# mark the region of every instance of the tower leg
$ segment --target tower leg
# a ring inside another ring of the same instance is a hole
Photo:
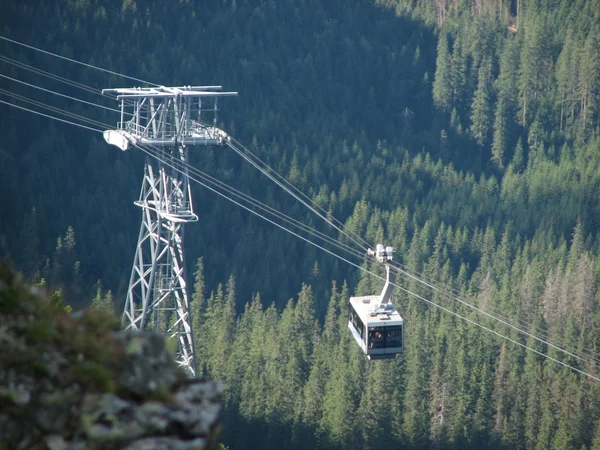
[[[123,328],[137,330],[150,329],[164,334],[177,342],[176,362],[193,378],[197,372],[189,308],[189,294],[185,277],[183,243],[183,223],[198,219],[191,210],[191,203],[187,200],[189,193],[186,176],[171,172],[159,165],[157,172],[148,160],[145,165],[143,182],[139,201],[135,203],[142,208],[142,220],[123,316]],[[172,156],[184,160],[185,155],[183,149],[174,149]]]

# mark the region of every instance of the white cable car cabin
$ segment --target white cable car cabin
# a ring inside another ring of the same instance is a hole
[[[386,281],[381,294],[367,296],[351,297],[349,301],[349,316],[348,327],[357,343],[370,360],[381,359],[391,359],[403,350],[403,319],[390,301],[393,285],[395,278],[395,273],[390,276],[390,265],[386,263]],[[380,262],[386,262],[392,259],[393,248],[378,244],[375,251],[369,250],[369,254],[375,255]]]

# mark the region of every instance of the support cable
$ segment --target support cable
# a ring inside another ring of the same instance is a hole
[[[549,336],[541,337],[535,335],[526,329],[510,323],[508,319],[495,315],[480,308],[462,299],[457,295],[452,295],[450,299],[488,318],[496,321],[507,327],[512,329],[518,333],[531,338],[539,342],[547,345],[576,359],[584,361],[591,358],[597,361],[597,358],[583,352],[579,355],[564,348],[566,343],[560,343],[562,346],[550,342]],[[426,282],[403,270],[393,267],[397,272],[416,281],[421,283],[433,292],[438,291],[447,295],[449,294],[431,283]],[[198,173],[197,169],[190,165],[182,162],[185,168],[192,173]],[[354,256],[361,257],[362,252],[353,251]],[[572,347],[575,344],[571,343]]]
[[[80,124],[63,119],[46,114],[17,105],[6,101],[0,100],[0,103],[2,103],[28,112],[42,116],[65,123],[83,128],[89,130],[97,132],[103,133],[103,130],[97,129]]]
[[[58,58],[90,68],[121,77],[146,84],[155,86],[159,85],[138,78],[129,76],[124,74],[99,67],[70,58],[54,53],[44,50],[34,46],[30,45],[8,38],[4,36],[0,35],[0,40],[3,40],[30,49]]]
[[[543,331],[539,330],[536,335],[528,331],[527,324],[515,325],[509,322],[509,319],[499,317],[472,304],[460,298],[459,295],[447,291],[421,279],[400,268],[392,266],[395,271],[404,276],[420,283],[429,288],[431,292],[438,292],[446,296],[451,300],[492,319],[497,321],[519,333],[532,338],[538,342],[543,343],[572,357],[581,360],[592,359],[596,362],[600,362],[600,359],[593,355],[592,351],[584,348],[580,351],[581,355],[575,354],[566,349],[565,342],[558,341],[558,345],[550,342],[550,334]],[[569,342],[573,346],[577,345],[573,342]]]
[[[27,64],[17,61],[2,55],[0,55],[0,62],[4,62],[15,66],[16,67],[53,80],[84,91],[90,93],[100,96],[103,98],[109,98],[116,101],[116,95],[108,93],[104,94],[100,90],[84,84],[76,82],[64,77],[59,76]],[[120,112],[121,111],[95,103],[95,105],[102,108],[109,109]],[[132,105],[134,103],[130,100],[124,100],[126,104]],[[124,115],[131,116],[134,114],[128,112],[124,112]],[[43,88],[35,86],[36,88],[44,90]],[[58,95],[65,96],[62,94],[56,93]],[[84,100],[79,100],[84,102]]]
[[[427,281],[425,276],[422,273],[417,276],[413,275],[408,269],[401,264],[392,262],[391,267],[399,273],[416,281],[422,284],[433,292],[440,292],[449,296],[454,301],[493,319],[507,326],[521,334],[529,335],[536,340],[546,342],[549,346],[562,351],[577,359],[585,359],[584,357],[576,355],[564,349],[566,343],[560,342],[561,346],[549,342],[549,333],[539,330],[540,337],[530,334],[528,330],[530,324],[517,319],[517,324],[511,323],[509,319],[500,317],[503,313],[495,308],[493,312],[496,316],[460,298],[460,294],[453,288],[448,289],[453,292],[449,292],[444,287],[440,288],[431,282]],[[236,144],[244,150],[243,152],[234,145],[228,144],[232,149],[296,199],[332,226],[355,242],[358,243],[330,221],[327,217],[321,214],[313,207],[298,197],[303,196],[307,201],[324,212],[324,210],[265,163],[239,142],[232,139]],[[600,362],[600,359],[595,357],[590,353],[582,352],[586,358],[593,358],[596,362]],[[367,241],[356,235],[361,240],[366,244],[368,248],[372,247]],[[334,220],[341,224],[335,217]]]
[[[248,149],[236,140],[232,139],[243,151],[233,145],[229,145],[232,149],[268,177],[279,186],[332,226],[355,242],[358,243],[330,221],[327,217],[316,211],[314,207],[318,208],[326,214],[327,214],[322,208],[261,160]],[[517,319],[518,325],[510,323],[509,319],[499,318],[461,299],[459,294],[455,289],[450,287],[450,293],[446,285],[441,288],[430,282],[424,274],[413,275],[406,267],[399,263],[393,262],[391,265],[397,272],[422,284],[433,291],[442,293],[449,296],[453,300],[478,312],[484,315],[489,316],[509,327],[521,334],[528,334],[529,323]],[[548,340],[547,344],[555,349],[559,349],[567,353],[574,358],[585,359],[569,352],[563,348],[552,344]],[[584,352],[585,356],[590,357],[600,363],[600,359]],[[538,333],[548,339],[550,335],[541,330]],[[361,240],[366,244],[368,248],[372,247],[367,241],[356,235]],[[309,205],[298,196],[303,197],[315,207]],[[501,315],[501,312],[494,307],[495,313]],[[544,339],[531,335],[534,339],[539,340]],[[337,219],[333,218],[333,220],[341,224]]]
[[[212,185],[220,188],[243,201],[250,203],[255,207],[284,221],[342,250],[360,258],[364,258],[364,252],[359,251],[336,239],[305,224],[250,196],[226,184],[195,167],[178,159],[173,159],[171,162],[179,169],[186,170]],[[136,146],[145,148],[152,153],[153,157],[158,158],[161,154],[160,149],[154,146],[147,144],[141,144],[137,143]]]
[[[105,128],[109,128],[110,127],[102,122],[87,118],[78,114],[67,111],[60,108],[54,107],[44,103],[28,98],[24,96],[7,91],[3,89],[0,89],[0,94],[2,94],[20,101],[34,105],[74,119],[79,120],[85,123]]]
[[[535,352],[542,356],[572,369],[578,372],[600,381],[599,379],[563,362],[530,348],[519,342],[514,340],[444,307],[423,297],[397,285],[400,289],[411,295],[415,296],[441,309],[465,320],[503,338]],[[379,278],[383,278],[367,270],[324,248],[304,237],[265,217],[253,210],[232,199],[194,178],[190,178],[194,181],[200,184],[219,195],[224,197],[241,207],[287,231],[292,234],[331,254],[336,257],[345,261]],[[103,131],[49,115],[0,100],[0,102],[26,111],[93,131],[100,132]],[[499,319],[491,314],[484,311],[477,307],[455,297],[454,300],[458,300],[462,304],[490,318],[519,331],[521,329],[508,323],[504,319]],[[528,332],[521,330],[522,334],[534,338],[539,342],[548,345],[558,351],[578,359],[584,359],[562,348],[550,343],[549,341],[539,338]],[[66,112],[46,105],[46,108],[83,120],[104,126],[101,122],[94,121],[75,114]],[[405,271],[401,272],[433,290],[441,290],[434,285],[426,282]],[[292,189],[286,189],[282,186],[283,182],[276,182],[279,185],[310,209],[314,211],[314,209],[289,191]],[[330,222],[320,214],[316,212],[321,217]],[[152,156],[158,159],[157,155],[150,155]],[[259,163],[254,162],[256,168]],[[266,171],[260,170],[268,176]],[[162,162],[169,165],[167,161]],[[40,104],[40,102],[31,101]],[[274,178],[268,177],[275,181]],[[9,94],[14,96],[17,94]]]
[[[1,74],[0,73],[0,77],[7,79],[14,82],[18,83],[46,92],[65,98],[83,103],[92,106],[114,112],[120,113],[121,111],[114,108],[109,107],[105,106],[78,98],[67,95],[48,89],[32,84],[23,81]]]
[[[322,208],[275,171],[258,157],[236,140],[232,139],[237,146],[241,147],[243,151],[232,145],[229,146],[246,160],[299,201],[324,220],[365,249],[372,247],[368,242],[358,235],[354,234],[363,244],[359,243],[337,227],[325,216],[316,211],[314,207],[319,208],[323,213],[328,214]],[[445,286],[440,288],[430,282],[424,274],[418,272],[414,276],[409,269],[401,264],[394,261],[391,265],[396,271],[421,283],[432,290],[444,293],[452,296],[454,300],[466,305],[471,308],[475,308],[474,306],[465,302],[458,297],[460,295],[454,288],[450,287],[450,294],[446,291],[449,287]],[[506,320],[500,320],[512,328],[522,333],[531,325],[517,318],[519,325],[508,324]],[[309,205],[299,198],[300,195],[314,206]],[[333,220],[343,226],[343,224],[333,217]],[[484,311],[479,311],[485,314],[489,314]],[[496,309],[496,314],[501,312]]]
[[[358,245],[364,252],[370,247],[369,243],[360,237],[356,238],[351,236],[347,232],[343,230],[344,225],[338,220],[334,218],[331,220],[327,217],[328,213],[315,202],[286,179],[275,171],[249,150],[236,140],[232,138],[232,141],[243,150],[238,149],[235,145],[227,144],[242,157],[284,190],[331,226],[337,230],[343,235]],[[335,221],[339,226],[334,223]]]
[[[13,65],[17,67],[34,73],[54,80],[85,91],[104,97],[106,97],[99,89],[93,88],[84,84],[73,81],[61,76],[57,75],[51,73],[24,63],[15,60],[2,55],[0,55],[0,61]]]
[[[437,308],[480,328],[501,338],[539,355],[540,356],[588,377],[596,381],[600,381],[599,378],[572,365],[544,353],[518,341],[500,333],[474,320],[462,315],[405,288],[395,283],[390,283],[394,286],[404,292]],[[221,192],[205,184],[192,176],[189,176],[191,180],[205,187],[220,196],[280,228],[331,255],[379,279],[384,280],[383,277],[367,269],[300,235],[286,228],[282,225],[262,215],[256,211],[228,197]],[[157,157],[146,149],[138,146],[143,151],[149,155],[158,159],[164,164],[182,173],[181,169],[177,168],[168,161]]]

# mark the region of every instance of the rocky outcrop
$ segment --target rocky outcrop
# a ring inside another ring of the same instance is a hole
[[[65,310],[56,296],[48,299],[34,288],[23,284],[8,268],[0,266],[0,437],[0,449],[99,450],[125,449],[132,450],[185,450],[218,448],[218,440],[221,385],[217,382],[188,379],[175,363],[163,336],[149,333],[131,333],[120,331],[113,317],[103,311],[90,311],[72,314]]]

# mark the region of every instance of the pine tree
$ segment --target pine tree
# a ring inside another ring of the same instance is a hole
[[[247,305],[239,326],[234,352],[236,365],[236,379],[241,381],[240,386],[235,389],[239,391],[239,414],[245,424],[244,428],[236,435],[235,448],[249,449],[254,448],[265,440],[268,431],[264,421],[271,419],[265,414],[270,411],[267,404],[273,396],[272,371],[267,362],[276,356],[277,330],[277,313],[274,307],[270,307],[267,312],[263,311],[260,296],[256,295]]]
[[[526,353],[525,364],[521,381],[523,385],[528,387],[525,408],[525,443],[527,448],[533,448],[536,443],[540,428],[541,402],[541,388],[543,384],[543,377],[542,358],[537,354],[530,351]],[[543,322],[539,315],[531,330],[532,334],[542,331]],[[531,348],[541,352],[546,350],[536,341],[530,337],[527,344]]]
[[[579,67],[578,88],[578,94],[580,113],[580,133],[577,137],[583,142],[587,141],[594,127],[597,122],[596,117],[598,108],[597,104],[600,97],[600,52],[599,48],[600,44],[596,31],[591,31],[588,36],[583,49]]]
[[[557,89],[557,100],[560,109],[559,130],[566,133],[575,115],[575,109],[577,102],[576,96],[577,90],[577,78],[579,63],[578,53],[576,50],[576,42],[570,29],[567,32],[562,50],[557,60],[556,67]]]
[[[597,420],[594,427],[594,432],[592,444],[590,448],[590,450],[600,450],[600,420]]]
[[[525,156],[522,141],[519,137],[516,144],[512,161],[512,168],[516,173],[520,173],[524,168],[525,160]]]
[[[459,114],[461,114],[463,102],[465,95],[467,64],[467,58],[464,51],[462,39],[459,34],[455,39],[451,59],[451,78],[452,106],[457,108]]]
[[[225,303],[223,285],[219,283],[216,292],[212,292],[208,299],[203,322],[194,332],[198,339],[199,345],[196,349],[196,355],[199,368],[206,370],[208,376],[213,376],[214,364],[216,360],[218,352],[217,338],[221,325],[221,315],[223,314]]]
[[[489,136],[492,107],[491,101],[492,89],[491,82],[491,61],[488,59],[483,62],[478,71],[478,84],[471,107],[471,125],[470,130],[472,135],[480,149],[486,145]]]
[[[496,82],[497,98],[494,117],[492,147],[492,161],[500,168],[504,167],[506,152],[511,144],[513,123],[516,114],[517,94],[517,67],[515,62],[518,58],[518,49],[517,40],[509,38],[505,42],[500,61],[500,72]]]
[[[492,162],[500,169],[504,169],[505,154],[507,146],[508,136],[508,130],[510,122],[509,115],[506,109],[508,109],[504,100],[499,100],[497,104],[493,126],[492,151]]]
[[[390,373],[391,375],[392,362],[378,362],[371,365],[365,390],[362,395],[356,417],[357,425],[361,432],[361,436],[360,447],[364,449],[371,449],[376,450],[390,446],[391,424],[391,411],[392,395]]]
[[[432,350],[433,356],[433,362],[429,389],[431,401],[430,408],[431,419],[430,430],[431,441],[436,445],[441,445],[448,440],[447,427],[448,413],[451,400],[446,361],[445,361],[447,350],[447,339],[445,327],[441,324],[449,319],[442,317],[441,322],[438,328]]]
[[[429,360],[427,353],[427,344],[425,336],[425,325],[421,323],[415,323],[410,333],[413,342],[412,346],[407,346],[406,351],[407,378],[404,400],[404,409],[406,413],[403,418],[402,432],[408,446],[421,447],[426,447],[429,440],[429,426],[431,419],[428,403],[428,397],[426,389],[428,382],[428,374],[430,373]]]
[[[447,33],[442,31],[438,39],[437,51],[436,68],[433,85],[433,99],[436,106],[444,111],[449,111],[452,104],[452,87],[451,83],[452,79],[452,67]]]
[[[194,273],[194,290],[191,299],[190,305],[191,325],[194,335],[194,344],[198,365],[199,374],[205,374],[206,369],[204,366],[205,342],[202,336],[201,330],[206,319],[206,303],[204,295],[205,284],[204,281],[204,273],[203,258],[199,256],[196,266],[196,270]]]
[[[535,440],[535,450],[551,449],[551,444],[554,433],[556,429],[556,421],[555,414],[556,406],[554,405],[552,387],[552,379],[554,378],[555,374],[554,370],[549,367],[548,363],[544,363],[544,381],[540,387],[540,401],[539,405],[541,414],[539,422],[539,429],[538,434]]]
[[[232,372],[230,356],[235,338],[235,306],[236,302],[235,283],[235,278],[230,275],[227,285],[224,299],[219,311],[217,323],[215,324],[214,345],[211,354],[209,363],[213,377],[222,381],[229,387]],[[225,401],[229,401],[227,392],[225,395]]]
[[[334,358],[336,362],[334,369],[326,383],[325,390],[325,395],[323,399],[323,415],[320,421],[319,428],[323,437],[323,448],[352,448],[355,429],[354,424],[354,419],[356,412],[354,404],[354,396],[359,392],[353,384],[349,366],[344,356],[339,349]]]
[[[116,312],[112,294],[110,290],[105,294],[103,293],[102,284],[99,280],[97,286],[96,292],[96,296],[92,299],[91,308],[93,309],[105,311],[115,314]]]
[[[295,342],[294,346],[298,352],[300,376],[304,383],[307,378],[310,367],[312,354],[315,341],[315,320],[314,301],[312,289],[309,285],[303,284],[301,291],[298,296],[298,300],[294,311],[295,337]]]
[[[473,446],[479,448],[493,448],[496,443],[492,440],[493,420],[493,385],[494,377],[489,356],[491,349],[489,345],[485,345],[483,338],[478,345],[481,358],[479,362],[482,366],[475,366],[475,369],[477,377],[474,381],[477,391],[477,396],[473,418],[473,427],[472,438]]]

